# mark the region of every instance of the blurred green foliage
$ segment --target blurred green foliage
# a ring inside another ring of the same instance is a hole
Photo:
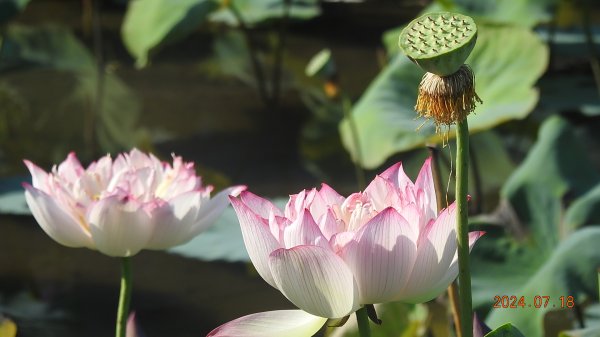
[[[596,269],[600,264],[600,252],[597,248],[597,243],[600,238],[600,217],[587,210],[600,207],[600,201],[597,197],[597,190],[600,185],[600,173],[593,169],[572,127],[564,119],[553,117],[545,121],[540,131],[538,140],[523,163],[511,176],[501,190],[501,196],[508,201],[514,215],[512,223],[500,217],[496,228],[483,226],[491,231],[472,251],[473,276],[473,300],[476,307],[487,309],[493,304],[494,296],[524,296],[527,304],[532,305],[535,296],[549,296],[552,302],[546,307],[538,308],[528,306],[516,309],[506,308],[492,309],[486,322],[493,328],[509,321],[516,326],[527,336],[543,336],[543,318],[546,313],[559,305],[560,296],[573,296],[579,304],[585,297],[597,299],[597,278]],[[565,222],[569,219],[577,219],[572,222]],[[563,214],[571,214],[567,219]]]

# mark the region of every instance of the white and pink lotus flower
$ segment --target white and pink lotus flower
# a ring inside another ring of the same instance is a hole
[[[53,168],[49,174],[28,160],[24,161],[32,176],[32,184],[24,184],[27,204],[36,220],[45,232],[58,243],[70,247],[85,247],[97,250],[106,255],[124,257],[135,255],[142,249],[152,249],[161,250],[185,243],[210,226],[228,205],[228,196],[239,194],[246,186],[233,186],[222,191],[213,198],[209,198],[213,186],[203,186],[200,177],[196,176],[193,163],[182,162],[181,157],[173,156],[173,164],[163,162],[134,148],[128,153],[119,154],[114,161],[108,154],[84,169],[74,153],[70,153],[64,162]]]
[[[302,310],[280,310],[248,315],[225,324],[208,333],[211,337],[253,336],[310,336],[319,330],[328,318],[341,318],[354,312],[364,305],[397,301],[417,303],[429,300],[439,295],[457,277],[458,269],[456,235],[456,206],[452,204],[438,214],[430,158],[424,164],[414,183],[407,177],[399,163],[377,176],[363,192],[355,193],[345,198],[324,183],[320,190],[303,191],[292,196],[283,211],[267,200],[246,191],[235,197],[230,198],[239,219],[245,244],[252,262],[262,278]],[[469,236],[470,247],[484,232],[472,232]]]

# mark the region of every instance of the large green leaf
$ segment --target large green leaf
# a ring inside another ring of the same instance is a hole
[[[29,65],[44,66],[63,71],[88,71],[94,69],[95,65],[94,59],[90,53],[70,31],[64,27],[56,25],[32,26],[28,26],[11,24],[3,36],[2,48],[0,54],[0,70],[5,71],[23,67]]]
[[[289,17],[293,19],[304,20],[310,19],[320,15],[320,8],[317,0],[230,0],[232,6],[239,12],[246,24],[252,26],[268,20],[282,18],[285,12],[285,3],[289,1]],[[230,9],[224,7],[211,15],[211,21],[222,22],[234,26],[238,26],[239,22]]]
[[[566,331],[560,332],[562,333],[558,336],[561,337],[596,337],[600,336],[600,327],[595,326],[597,327],[591,327],[583,329],[579,329]]]
[[[561,118],[553,117],[544,122],[540,130],[538,140],[520,167],[514,172],[501,191],[501,195],[511,205],[517,221],[510,224],[506,223],[505,232],[490,228],[490,234],[476,245],[471,255],[473,270],[473,305],[488,309],[496,296],[524,296],[525,308],[500,308],[492,309],[487,319],[488,326],[497,327],[509,321],[527,336],[543,336],[543,317],[548,311],[561,307],[560,296],[573,296],[586,295],[595,297],[597,293],[597,279],[596,270],[600,263],[600,251],[596,248],[600,233],[600,227],[592,226],[577,230],[577,226],[584,224],[600,224],[600,215],[589,210],[597,201],[597,190],[600,185],[600,175],[591,168],[591,164],[583,151],[573,128]],[[534,296],[549,296],[550,301],[547,307],[535,308]],[[566,208],[566,214],[574,214],[569,222],[564,216]]]
[[[48,25],[36,27],[24,26],[13,24],[8,29],[5,35],[3,47],[0,56],[0,70],[7,71],[25,71],[33,66],[46,68],[59,73],[68,73],[75,78],[75,85],[64,93],[64,101],[52,107],[52,114],[65,113],[64,117],[81,120],[80,116],[76,118],[68,114],[81,114],[93,112],[94,116],[91,121],[95,128],[98,143],[103,152],[120,150],[134,145],[137,134],[135,128],[140,112],[140,104],[133,92],[114,74],[109,72],[104,73],[101,80],[95,59],[82,43],[66,28],[54,25]],[[81,125],[72,125],[64,122],[61,126],[81,129]],[[97,94],[102,94],[101,100]]]
[[[578,230],[563,241],[529,279],[521,287],[508,291],[499,291],[498,295],[506,294],[525,297],[525,308],[501,308],[492,310],[486,321],[489,326],[494,327],[510,322],[517,327],[527,336],[543,336],[543,318],[548,311],[561,307],[560,296],[574,296],[577,302],[578,295],[589,289],[597,290],[597,277],[596,270],[600,263],[600,250],[596,249],[600,238],[600,227],[589,227]],[[534,300],[535,296],[549,296],[548,307],[535,308]]]
[[[485,130],[512,119],[521,119],[529,114],[537,102],[538,92],[532,86],[546,69],[548,58],[548,49],[533,32],[524,28],[505,26],[496,26],[479,23],[479,39],[467,63],[470,64],[476,75],[476,90],[483,101],[469,118],[470,130],[474,132]],[[356,122],[362,150],[364,167],[374,168],[380,165],[390,156],[398,152],[421,146],[428,142],[440,142],[441,138],[435,131],[434,124],[418,118],[414,110],[418,86],[423,72],[403,55],[397,55],[374,81],[355,106],[351,114]],[[351,139],[348,121],[344,120],[340,125],[343,143],[355,159],[356,150]],[[450,136],[455,132],[451,129]]]
[[[562,201],[568,203],[572,200],[585,194],[600,182],[600,175],[592,166],[583,149],[583,145],[576,136],[575,131],[564,119],[557,117],[551,117],[545,121],[539,132],[539,139],[522,164],[505,184],[501,192],[501,196],[510,201],[521,222],[527,224],[532,224],[528,230],[536,232],[534,238],[551,250],[558,240],[560,233],[564,234],[565,228],[551,228],[551,224],[558,227],[562,211]],[[594,198],[593,194],[587,197],[592,199],[588,202],[593,202]],[[600,218],[596,218],[591,220],[600,222]],[[580,207],[587,208],[584,204]],[[584,203],[584,200],[576,203]]]
[[[507,323],[503,325],[485,335],[485,337],[524,337],[522,333],[510,323]]]
[[[142,67],[148,64],[150,57],[158,51],[164,45],[175,42],[185,37],[193,31],[207,19],[208,15],[218,7],[218,1],[214,0],[134,0],[129,3],[122,28],[122,37],[126,47],[136,60],[136,66]]]
[[[230,30],[214,37],[213,48],[214,55],[202,62],[202,70],[210,76],[222,76],[236,78],[248,85],[254,87],[256,86],[256,81],[252,71],[252,66],[250,62],[251,58],[250,53],[248,49],[247,44],[241,31],[235,30]]]
[[[568,229],[574,229],[581,226],[591,224],[596,219],[600,219],[600,184],[597,184],[595,188],[594,188],[572,203],[567,212],[565,213],[564,222]]]
[[[501,0],[439,0],[437,1],[444,10],[459,11],[474,17],[487,20],[495,23],[521,25],[521,26],[532,27],[540,23],[546,22],[550,21],[555,6],[559,0],[513,0],[509,1]]]
[[[76,87],[66,101],[69,108],[83,111],[90,108],[99,110],[94,111],[95,117],[93,122],[95,126],[96,138],[101,149],[105,152],[115,152],[135,146],[140,134],[136,130],[141,111],[141,106],[140,102],[131,89],[116,76],[107,72],[103,80],[102,98],[98,97],[98,81],[96,73],[78,74]]]

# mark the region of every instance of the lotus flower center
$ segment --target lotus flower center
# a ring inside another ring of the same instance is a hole
[[[361,193],[355,193],[348,197],[341,207],[342,219],[345,223],[348,231],[354,231],[358,229],[376,215],[376,212],[367,196]]]

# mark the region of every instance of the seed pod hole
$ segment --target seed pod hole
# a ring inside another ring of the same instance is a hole
[[[411,21],[399,36],[399,46],[407,55],[411,59],[426,71],[434,73],[440,76],[446,76],[457,71],[467,58],[474,46],[477,36],[477,28],[472,18],[465,15],[446,12],[442,13],[430,13]],[[414,46],[417,50],[410,47]]]

